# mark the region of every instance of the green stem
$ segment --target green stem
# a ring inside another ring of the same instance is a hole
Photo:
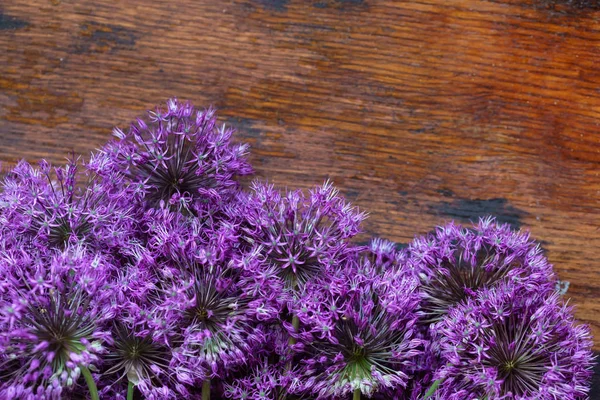
[[[210,400],[210,396],[211,384],[210,379],[208,379],[204,381],[202,387],[202,400]]]
[[[134,389],[135,385],[130,381],[128,382],[127,399],[128,400],[133,400]]]
[[[292,324],[294,333],[296,333],[299,331],[299,327],[300,323],[298,316],[294,314],[292,318]],[[296,293],[298,288],[298,284],[297,277],[293,275],[291,284],[293,292]],[[291,335],[288,341],[290,347],[296,344],[297,340],[293,337]]]
[[[300,323],[299,319],[295,314],[292,318],[292,324],[294,332],[295,333],[299,332],[299,327]],[[287,375],[292,368],[292,360],[290,359],[291,360],[287,362],[285,366],[285,371]],[[296,338],[290,336],[288,342],[288,343],[290,347],[296,344],[297,342]],[[287,399],[287,395],[283,398]],[[290,348],[290,352],[291,354],[291,350]]]
[[[99,397],[97,387],[91,374],[88,368],[84,366],[80,366],[80,369],[85,380],[87,384],[90,394],[92,400],[99,400]]]
[[[355,389],[353,395],[353,400],[361,400],[361,390],[359,389]]]
[[[442,382],[441,378],[440,380],[436,380],[425,394],[424,397],[425,400],[429,399],[436,391]]]
[[[292,319],[292,325],[294,329],[294,333],[297,333],[299,329],[300,322],[298,317],[295,314]],[[290,336],[288,342],[290,346],[295,345],[297,341],[295,337]]]
[[[292,336],[290,336],[288,342],[290,349],[290,360],[286,363],[285,367],[285,371],[286,375],[292,370],[292,363],[291,354],[294,354],[291,350],[291,346],[295,345],[298,341]],[[299,330],[300,322],[298,316],[294,314],[292,318],[292,325],[294,333],[297,333]],[[297,279],[295,275],[293,275],[291,285],[293,292],[297,294],[298,284]],[[284,394],[284,399],[288,399],[287,393]]]

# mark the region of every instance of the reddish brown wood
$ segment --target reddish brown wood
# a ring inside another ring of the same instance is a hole
[[[259,176],[282,186],[307,188],[330,177],[352,201],[371,213],[365,231],[403,242],[449,219],[465,221],[490,212],[518,227],[529,229],[542,243],[561,278],[571,282],[570,292],[579,318],[590,323],[600,340],[600,151],[598,129],[600,118],[600,8],[595,1],[544,0],[512,1],[455,0],[385,1],[368,0],[122,1],[0,1],[0,159],[10,163],[24,157],[32,161],[45,157],[58,163],[71,151],[87,153],[107,140],[114,125],[123,126],[146,109],[172,96],[219,107],[222,120],[238,128],[238,138],[252,143],[252,160]]]

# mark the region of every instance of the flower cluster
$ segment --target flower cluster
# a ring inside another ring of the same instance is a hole
[[[43,160],[37,167],[23,161],[5,174],[0,195],[0,399],[235,399],[240,400],[355,399],[586,399],[593,360],[589,327],[576,323],[571,310],[556,289],[556,275],[535,241],[488,217],[466,228],[451,223],[415,240],[406,248],[376,237],[364,246],[355,242],[366,214],[349,204],[329,181],[309,191],[278,191],[273,185],[256,181],[246,191],[236,178],[252,173],[245,144],[233,144],[231,129],[218,124],[214,110],[201,110],[173,98],[124,130],[114,129],[115,139],[91,155],[87,163],[72,155],[63,166],[52,166]]]
[[[246,204],[244,208],[245,222],[242,231],[242,236],[248,247],[247,254],[252,254],[257,261],[251,263],[245,268],[263,270],[273,267],[290,290],[295,291],[313,278],[327,273],[340,267],[345,261],[347,254],[351,248],[348,240],[358,233],[361,221],[365,218],[365,214],[345,202],[330,182],[326,182],[323,186],[315,188],[307,198],[301,191],[293,191],[282,195],[270,185],[256,182],[251,187],[252,192],[245,200]]]
[[[590,376],[592,354],[590,350],[592,343],[588,328],[574,323],[571,309],[559,300],[557,293],[546,293],[507,283],[480,291],[477,296],[452,309],[440,328],[444,336],[440,339],[444,364],[437,372],[438,377],[443,378],[442,389],[455,394],[453,398],[491,398],[514,399],[546,398],[575,399],[586,397],[586,383]]]
[[[3,378],[0,387],[0,398],[62,398],[65,392],[73,389],[81,374],[90,374],[90,370],[97,368],[110,340],[110,333],[104,330],[105,323],[114,316],[110,306],[111,289],[107,284],[106,278],[115,267],[100,256],[87,254],[81,247],[75,247],[51,254],[30,254],[16,249],[4,252],[0,257],[0,355],[0,374]]]
[[[37,248],[42,251],[50,249],[63,249],[70,245],[81,245],[103,252],[112,252],[116,254],[131,247],[131,241],[135,236],[134,231],[135,219],[134,212],[122,190],[122,181],[117,174],[107,174],[101,178],[89,170],[80,173],[79,159],[71,158],[64,167],[53,168],[43,160],[37,169],[23,160],[7,174],[2,187],[3,191],[0,203],[0,231],[5,243],[21,242],[25,246]]]
[[[479,221],[477,225],[471,228],[466,228],[453,224],[438,228],[435,233],[414,240],[410,246],[413,265],[422,282],[422,290],[425,296],[423,306],[426,316],[424,322],[434,324],[442,319],[452,307],[475,295],[479,290],[493,287],[503,282],[510,281],[533,289],[542,291],[555,285],[552,268],[543,255],[538,244],[530,240],[528,234],[512,231],[508,225],[499,225],[491,217]]]
[[[247,151],[247,145],[232,145],[230,142],[233,131],[225,126],[218,126],[214,110],[199,111],[189,103],[180,103],[175,99],[170,99],[166,108],[159,107],[154,111],[150,111],[148,121],[139,119],[125,132],[117,127],[114,132],[119,141],[111,143],[103,149],[103,153],[108,160],[102,163],[100,169],[108,173],[118,171],[130,185],[135,187],[136,197],[144,208],[160,208],[166,206],[192,213],[204,212],[208,203],[214,207],[227,201],[235,192],[238,186],[234,176],[251,174],[252,170],[245,158]]]
[[[411,373],[415,369],[417,357],[423,352],[423,340],[417,337],[416,325],[420,314],[418,310],[420,302],[419,281],[405,271],[400,257],[391,256],[392,262],[386,266],[380,254],[367,249],[364,255],[359,252],[339,270],[305,288],[294,310],[301,323],[302,330],[298,334],[298,343],[295,347],[303,352],[298,369],[302,378],[298,388],[300,392],[308,392],[321,399],[347,398],[355,393],[361,393],[369,397],[376,393],[386,394],[389,398],[406,387]],[[379,243],[375,242],[371,248],[379,250]]]

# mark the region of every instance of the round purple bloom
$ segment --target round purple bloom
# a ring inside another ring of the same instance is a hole
[[[184,301],[180,305],[182,311],[179,316],[179,324],[182,329],[182,357],[186,362],[195,364],[196,370],[204,370],[204,379],[213,374],[219,374],[219,367],[223,368],[243,362],[250,349],[246,339],[247,333],[250,328],[247,324],[249,309],[248,302],[237,282],[230,280],[231,272],[223,268],[213,270],[197,270],[192,273],[193,281],[181,288]]]
[[[273,267],[289,288],[295,289],[326,269],[338,267],[346,256],[350,248],[347,240],[358,234],[361,221],[365,218],[365,214],[345,202],[330,182],[316,188],[307,196],[301,191],[286,192],[283,196],[270,185],[254,182],[252,186],[252,192],[246,200],[246,208],[241,210],[246,219],[242,226],[242,238],[248,245],[253,262],[245,262],[244,268],[258,272],[263,269]]]
[[[82,368],[93,368],[100,363],[100,355],[104,353],[104,343],[110,340],[110,335],[102,329],[105,321],[113,317],[109,308],[110,288],[106,287],[106,279],[113,267],[97,256],[89,256],[78,248],[68,248],[64,253],[53,256],[37,257],[18,252],[4,253],[0,261],[0,377],[0,398],[15,398],[56,399],[65,397],[65,392],[76,390]]]
[[[169,329],[163,322],[160,308],[163,282],[173,278],[170,268],[158,268],[156,262],[149,250],[143,248],[135,263],[122,265],[112,284],[115,300],[112,305],[115,318],[108,327],[114,340],[106,347],[107,352],[101,367],[101,379],[99,386],[102,398],[117,398],[124,397],[131,383],[134,387],[134,393],[140,392],[147,399],[174,399],[180,396],[189,397],[189,392],[181,382],[189,374],[180,368],[173,368],[171,364],[173,348],[172,343],[164,338],[164,330]]]
[[[19,247],[35,246],[43,251],[48,248],[63,249],[69,245],[84,245],[94,250],[115,253],[127,248],[135,229],[135,220],[132,209],[120,188],[121,179],[112,173],[101,177],[87,170],[80,173],[77,159],[70,159],[65,167],[52,167],[43,160],[38,169],[23,161],[8,173],[2,185],[2,194],[0,198],[0,211],[4,246],[17,243]]]
[[[196,258],[202,263],[217,264],[215,263],[227,264],[232,250],[239,245],[239,229],[238,224],[232,221],[224,213],[218,218],[192,216],[180,213],[171,212],[168,208],[148,209],[143,215],[141,224],[144,232],[145,249],[154,260],[176,260],[182,254]]]
[[[444,365],[436,372],[436,377],[443,380],[439,390],[449,393],[459,393],[461,399],[479,399],[484,398],[525,400],[530,399],[587,399],[593,358],[591,350],[592,344],[589,327],[575,323],[571,308],[564,304],[557,293],[547,291],[533,290],[514,284],[503,284],[490,289],[482,289],[478,295],[453,308],[440,324],[441,355]],[[455,395],[447,398],[454,399],[459,398]]]
[[[410,245],[411,262],[421,281],[424,298],[422,306],[425,313],[424,323],[434,323],[440,321],[451,308],[476,295],[478,291],[508,281],[517,282],[528,287],[543,290],[554,287],[555,279],[551,266],[543,254],[538,244],[530,239],[529,234],[512,231],[509,225],[498,224],[493,218],[486,218],[470,228],[465,228],[451,223],[436,230],[434,234],[416,238]]]
[[[236,175],[247,175],[253,172],[245,158],[248,146],[244,144],[235,146],[230,143],[233,130],[217,124],[217,120],[213,108],[201,112],[189,103],[181,103],[176,99],[169,99],[165,108],[157,107],[155,111],[149,111],[149,122],[138,118],[127,132],[115,128],[114,135],[120,140],[109,143],[102,151],[110,161],[102,165],[101,169],[116,170],[123,174],[132,185],[146,208],[160,208],[163,203],[172,209],[195,214],[210,204],[214,205],[227,200],[239,187],[234,179]]]
[[[181,389],[170,369],[171,349],[166,345],[155,339],[150,330],[143,330],[138,326],[130,327],[121,322],[116,322],[111,329],[113,341],[107,348],[107,353],[104,358],[105,370],[101,372],[104,379],[102,387],[102,394],[112,398],[119,395],[124,396],[127,390],[127,384],[131,383],[147,398],[157,397],[161,399],[172,399],[177,398],[176,389]],[[182,394],[188,395],[187,391],[183,389]]]
[[[319,399],[334,399],[346,397],[357,391],[369,397],[378,394],[392,396],[406,386],[417,359],[422,352],[423,341],[417,337],[418,306],[421,297],[418,280],[405,270],[402,255],[394,255],[387,246],[380,246],[385,242],[374,242],[372,246],[373,251],[347,262],[344,268],[327,277],[306,285],[294,310],[302,324],[301,331],[295,335],[299,343],[293,347],[302,352],[299,356],[301,383],[298,388],[299,392],[317,395]],[[388,264],[385,260],[395,260]]]
[[[242,270],[229,267],[212,259],[203,259],[183,254],[172,261],[171,279],[163,279],[160,283],[159,295],[153,301],[156,308],[150,322],[154,338],[162,338],[172,349],[172,358],[169,366],[175,371],[184,371],[177,376],[181,383],[189,387],[191,392],[200,387],[204,381],[224,377],[234,368],[252,361],[256,353],[255,349],[264,346],[268,336],[262,325],[272,323],[278,315],[278,309],[271,304],[268,298],[256,297],[252,285],[253,279],[244,277]],[[213,254],[217,253],[208,246],[203,250]]]

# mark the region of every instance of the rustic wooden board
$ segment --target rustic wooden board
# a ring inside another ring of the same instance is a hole
[[[87,153],[107,140],[114,125],[124,126],[142,111],[173,96],[220,108],[221,119],[239,129],[238,138],[252,143],[252,158],[258,176],[282,186],[307,188],[330,177],[352,201],[370,212],[366,232],[404,243],[447,220],[467,221],[489,213],[517,227],[529,229],[542,243],[561,278],[571,282],[569,293],[577,307],[577,317],[591,324],[600,351],[600,169],[600,68],[600,9],[596,1],[556,0],[503,1],[455,0],[386,1],[366,0],[124,1],[0,0],[0,159],[11,164],[22,157],[34,161],[44,157],[58,163],[71,151]]]

